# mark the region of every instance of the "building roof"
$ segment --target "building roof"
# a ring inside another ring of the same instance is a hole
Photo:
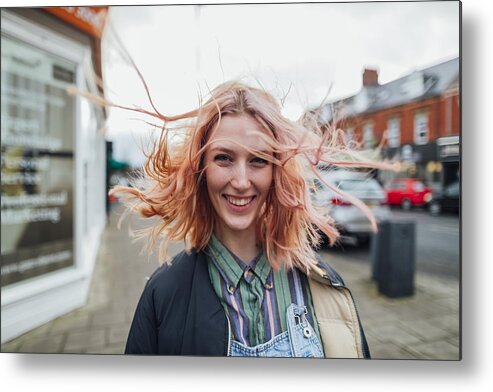
[[[459,76],[459,58],[457,57],[452,59],[426,68],[420,69],[400,78],[382,85],[367,86],[362,88],[357,94],[340,100],[325,104],[321,109],[321,117],[322,121],[327,122],[332,121],[334,112],[337,117],[341,117],[345,118],[373,112],[402,105],[413,101],[422,100],[430,97],[442,95],[451,85],[458,82]]]

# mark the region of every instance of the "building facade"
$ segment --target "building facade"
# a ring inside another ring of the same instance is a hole
[[[344,130],[348,140],[353,140],[364,148],[371,149],[382,143],[382,154],[384,158],[394,158],[402,161],[402,171],[396,176],[422,178],[437,189],[459,178],[460,115],[459,57],[436,65],[415,71],[403,77],[385,84],[378,84],[378,71],[374,69],[364,69],[362,88],[357,94],[328,104],[318,109],[323,122],[330,123]],[[384,182],[396,174],[382,173]]]
[[[100,44],[107,7],[61,7],[57,8],[1,8],[1,258],[1,331],[2,343],[85,304],[102,231],[106,222],[105,206],[106,194],[106,163],[104,134],[101,130],[105,121],[105,112],[82,98],[67,94],[67,87],[71,86],[94,93],[102,93],[97,82],[101,77]]]

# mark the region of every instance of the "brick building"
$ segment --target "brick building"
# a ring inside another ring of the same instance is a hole
[[[382,151],[383,157],[396,158],[402,161],[402,171],[396,176],[422,178],[435,187],[439,188],[457,179],[459,175],[460,125],[459,57],[425,68],[416,70],[405,76],[385,84],[379,84],[377,69],[364,69],[361,89],[357,94],[325,105],[318,109],[322,123],[334,123],[345,131],[348,139],[357,141],[365,148],[373,148],[381,141],[385,131],[388,133]],[[396,174],[381,173],[383,181]]]

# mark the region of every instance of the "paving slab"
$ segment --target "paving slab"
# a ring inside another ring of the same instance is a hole
[[[128,337],[129,329],[127,326],[117,326],[119,327],[114,327],[109,329],[109,345],[119,344],[124,346]]]
[[[449,332],[437,326],[431,321],[427,319],[423,319],[417,320],[408,321],[402,324],[402,328],[409,331],[415,335],[420,337],[422,341],[438,340],[446,338],[450,336]]]
[[[428,359],[445,360],[459,360],[459,352],[456,346],[448,341],[444,340],[440,340],[438,341],[428,342],[418,345],[409,347],[410,352],[418,356]]]
[[[390,359],[388,358],[396,359],[416,359],[416,356],[407,351],[392,343],[384,343],[386,344],[379,343],[375,343],[372,347],[372,359]]]
[[[90,330],[78,332],[70,332],[68,335],[67,340],[63,349],[64,352],[79,353],[84,352],[89,347],[104,347],[107,342],[106,339],[106,332],[103,328],[98,330]],[[54,352],[59,352],[58,350]]]
[[[25,353],[45,353],[60,352],[63,346],[64,342],[66,338],[64,334],[56,335],[45,337],[38,336],[23,340],[18,349],[18,352]]]
[[[421,342],[419,335],[407,331],[402,327],[401,323],[393,325],[385,325],[375,328],[371,329],[374,336],[376,336],[379,341],[383,343],[392,343],[406,345]]]
[[[90,321],[90,314],[75,314],[72,313],[56,319],[49,324],[51,324],[50,333],[60,333],[70,331],[75,331],[82,330],[86,329],[89,325]]]

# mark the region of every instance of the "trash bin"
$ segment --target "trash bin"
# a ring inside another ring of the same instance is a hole
[[[381,294],[394,298],[413,295],[414,291],[415,257],[415,223],[411,221],[399,221],[397,222],[385,221],[378,224],[378,232],[372,238],[371,248],[372,266],[372,277],[378,281],[378,289]]]

